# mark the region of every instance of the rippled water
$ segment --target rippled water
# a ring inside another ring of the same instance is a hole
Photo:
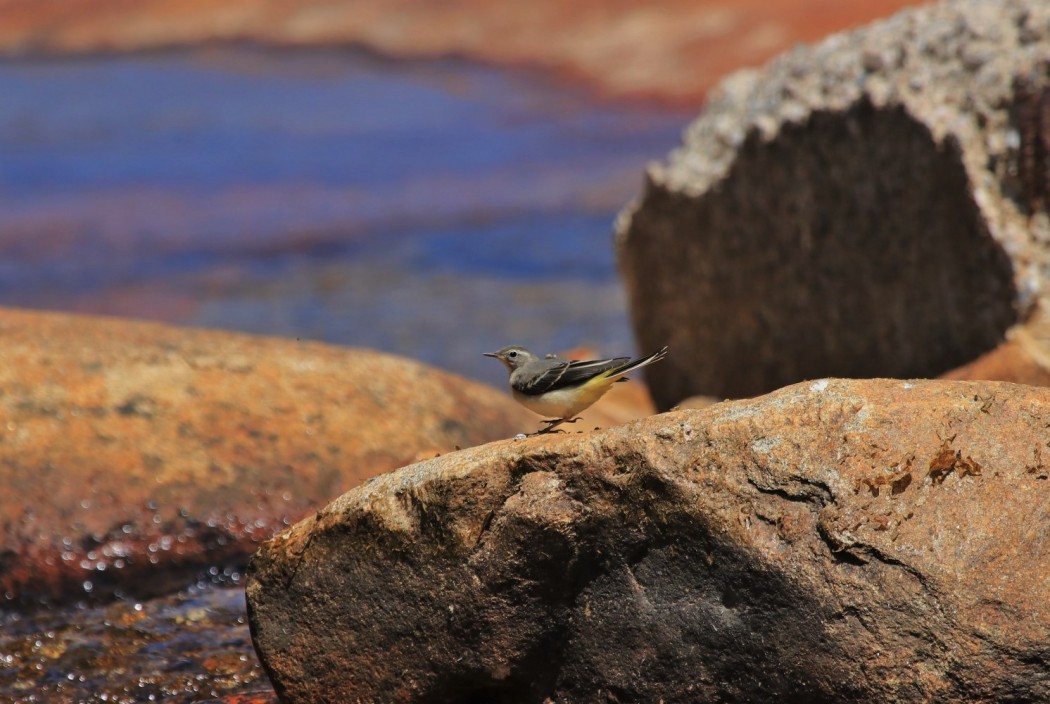
[[[463,62],[391,62],[347,51],[276,52],[245,46],[83,60],[0,64],[0,288],[0,304],[127,315],[380,348],[495,381],[499,368],[478,367],[480,353],[516,340],[548,351],[585,343],[616,351],[631,347],[622,292],[616,278],[611,237],[613,216],[641,187],[643,166],[675,145],[689,115],[650,105],[605,102],[574,87]]]
[[[27,614],[7,613],[0,615],[0,701],[25,703],[34,702],[163,702],[180,703],[201,702],[240,693],[257,693],[256,702],[276,701],[252,647],[245,611],[243,590],[200,585],[167,597],[142,602],[120,601],[104,607],[84,607]]]

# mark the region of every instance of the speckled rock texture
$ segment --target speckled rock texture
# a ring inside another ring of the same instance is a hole
[[[247,589],[250,623],[257,651],[283,702],[418,701],[427,702],[794,701],[798,702],[1047,701],[1050,695],[1050,394],[1045,389],[997,382],[823,380],[789,387],[764,397],[668,413],[603,432],[499,442],[430,460],[371,480],[265,544],[250,562]]]
[[[0,604],[33,604],[43,600],[99,596],[117,590],[132,594],[157,593],[186,583],[214,565],[241,567],[260,542],[369,477],[415,461],[419,453],[443,452],[513,435],[536,424],[530,414],[500,392],[411,361],[377,353],[317,344],[114,320],[0,309],[0,564]]]
[[[666,162],[650,168],[644,193],[617,221],[617,244],[640,347],[668,344],[677,354],[647,374],[657,407],[665,409],[689,395],[740,397],[762,393],[802,379],[829,376],[935,376],[966,363],[995,347],[1047,289],[1050,255],[1050,4],[1041,0],[957,0],[905,11],[877,24],[790,51],[758,71],[739,72],[724,81]]]

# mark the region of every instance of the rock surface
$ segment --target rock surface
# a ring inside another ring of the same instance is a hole
[[[148,594],[186,583],[211,565],[241,567],[259,542],[369,477],[409,463],[423,450],[447,451],[513,435],[534,425],[531,415],[500,392],[411,361],[362,350],[350,350],[319,344],[103,319],[0,309],[0,560],[0,598],[22,603],[120,590]]]
[[[668,344],[677,354],[647,374],[657,408],[665,409],[691,394],[746,397],[811,377],[937,376],[994,348],[1035,299],[1046,294],[1050,257],[1050,187],[1046,181],[1050,159],[1050,4],[1039,0],[958,0],[898,13],[893,19],[788,52],[757,72],[741,72],[725,80],[668,162],[651,168],[644,194],[618,221],[618,249],[640,347]]]
[[[444,701],[1046,701],[1050,696],[1050,394],[1045,389],[992,382],[822,380],[787,388],[764,397],[661,415],[600,433],[499,442],[442,457],[373,479],[265,544],[250,563],[247,588],[250,624],[259,655],[283,702]]]
[[[288,45],[324,45],[354,43],[388,55],[406,57],[465,56],[486,61],[540,66],[583,78],[613,94],[654,96],[671,100],[696,101],[722,74],[742,66],[754,65],[799,41],[813,41],[830,32],[889,14],[917,0],[778,0],[655,0],[642,4],[625,0],[535,0],[529,3],[496,3],[473,0],[422,2],[414,0],[287,0],[277,3],[260,0],[226,0],[220,5],[191,0],[132,3],[123,0],[0,0],[0,53],[16,56],[55,52],[129,51],[212,41],[247,40]]]

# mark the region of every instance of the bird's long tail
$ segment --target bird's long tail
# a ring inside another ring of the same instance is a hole
[[[613,381],[617,381],[621,379],[629,372],[636,370],[660,360],[666,356],[668,349],[666,345],[663,348],[652,354],[629,361],[622,366],[608,371],[598,376]]]

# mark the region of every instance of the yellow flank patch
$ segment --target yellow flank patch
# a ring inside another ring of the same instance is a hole
[[[539,396],[531,396],[514,391],[513,396],[528,409],[542,416],[549,418],[571,418],[594,403],[608,390],[618,377],[605,377],[599,376],[578,387],[566,388],[546,393]]]

